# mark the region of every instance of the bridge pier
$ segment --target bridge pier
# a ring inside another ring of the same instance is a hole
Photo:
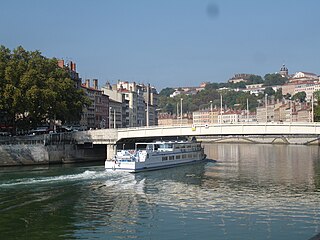
[[[115,156],[116,152],[116,144],[107,144],[106,147],[106,159],[109,160],[110,160]]]

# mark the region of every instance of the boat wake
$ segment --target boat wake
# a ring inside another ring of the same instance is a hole
[[[28,185],[39,184],[45,184],[56,183],[65,182],[80,181],[89,180],[104,179],[112,177],[113,174],[111,174],[105,171],[97,171],[87,170],[83,172],[76,174],[65,175],[46,177],[21,178],[19,179],[9,180],[5,182],[1,183],[0,181],[0,188]]]

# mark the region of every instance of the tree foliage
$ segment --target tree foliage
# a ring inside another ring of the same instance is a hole
[[[169,97],[171,94],[175,92],[175,89],[167,87],[167,88],[162,89],[159,94],[161,96]]]
[[[317,104],[314,108],[314,121],[319,122],[320,120],[320,91],[316,91],[315,93],[314,91],[314,98],[316,99],[317,103]],[[313,102],[312,104],[314,104]]]
[[[264,94],[268,94],[266,95],[271,96],[275,95],[275,92],[272,87],[266,87],[264,91]]]
[[[306,92],[302,91],[304,92],[299,92],[293,95],[292,98],[294,100],[300,101],[301,102],[305,102],[306,96]]]
[[[221,102],[221,95],[223,108],[227,107],[233,109],[247,109],[247,98],[249,105],[249,110],[254,111],[258,104],[257,100],[258,98],[254,95],[240,91],[228,90],[222,91],[218,91],[211,85],[210,87],[206,87],[205,90],[201,91],[194,95],[186,95],[182,94],[177,96],[173,98],[170,97],[160,96],[159,101],[159,106],[162,112],[168,112],[166,113],[176,114],[178,109],[180,112],[181,97],[182,99],[183,109],[183,113],[196,111],[204,109],[211,109],[211,103],[213,108],[220,108]]]
[[[53,119],[61,120],[62,122],[71,121],[77,121],[80,119],[82,110],[84,105],[90,103],[82,90],[76,88],[74,83],[70,78],[68,71],[57,66],[57,59],[50,59],[45,57],[38,51],[26,51],[21,45],[12,51],[3,46],[0,46],[0,112],[2,116],[6,116],[5,120],[7,124],[13,126],[13,130],[17,127],[24,129],[29,129],[48,122],[48,120]]]
[[[264,82],[264,86],[270,86],[279,85],[283,85],[289,80],[285,77],[283,77],[279,74],[266,74],[264,77],[265,81]]]

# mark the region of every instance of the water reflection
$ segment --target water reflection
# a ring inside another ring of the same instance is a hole
[[[217,167],[223,169],[223,174],[227,174],[226,178],[235,178],[244,180],[248,179],[250,181],[260,185],[276,184],[296,189],[297,188],[312,190],[316,190],[319,189],[319,146],[304,146],[282,145],[277,145],[229,144],[220,144],[218,145],[207,145],[205,149],[207,154],[210,158],[217,159],[220,163]],[[209,176],[217,174],[216,169],[212,171],[208,170],[206,174]]]
[[[0,174],[0,205],[1,219],[0,230],[5,237],[19,238],[28,236],[34,239],[43,239],[47,232],[46,225],[54,232],[52,239],[103,239],[110,238],[167,239],[185,238],[189,239],[202,238],[209,239],[213,236],[217,239],[307,239],[320,231],[320,214],[318,210],[320,206],[320,192],[319,188],[320,176],[319,147],[291,146],[219,144],[220,145],[205,145],[205,151],[209,158],[218,160],[194,165],[136,174],[104,171],[103,166],[92,166],[69,168],[54,168],[19,174],[19,172],[5,173]],[[11,231],[17,226],[19,231]]]

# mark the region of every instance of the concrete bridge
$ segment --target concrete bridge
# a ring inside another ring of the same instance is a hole
[[[78,144],[87,144],[88,146],[98,144],[103,144],[107,146],[107,152],[109,156],[113,154],[116,144],[119,147],[123,145],[138,141],[149,141],[164,138],[189,137],[195,136],[199,140],[204,142],[227,143],[256,143],[289,144],[319,145],[320,131],[320,123],[247,123],[245,124],[223,124],[205,125],[193,126],[189,125],[177,126],[157,126],[136,128],[114,129],[108,129],[92,130],[84,132],[76,132],[73,137]]]
[[[297,136],[301,137],[301,135],[316,138],[320,135],[320,123],[257,123],[253,124],[225,124],[203,125],[196,126],[192,125],[174,126],[157,126],[136,128],[106,129],[93,130],[82,132],[75,132],[74,137],[78,143],[91,142],[95,144],[112,144],[124,139],[134,139],[153,138],[158,139],[161,137],[193,136],[202,137],[212,136],[213,137],[247,136],[269,136],[276,135],[296,137]]]
[[[192,126],[157,126],[136,128],[118,129],[104,129],[70,133],[53,134],[21,137],[4,137],[0,138],[0,166],[7,166],[56,163],[66,163],[84,161],[104,161],[104,159],[113,157],[117,148],[129,148],[133,147],[135,142],[142,141],[150,141],[162,139],[177,139],[177,137],[195,137],[199,140],[205,143],[243,143],[266,144],[289,144],[312,145],[320,145],[320,123],[256,123],[252,124],[223,124]]]

